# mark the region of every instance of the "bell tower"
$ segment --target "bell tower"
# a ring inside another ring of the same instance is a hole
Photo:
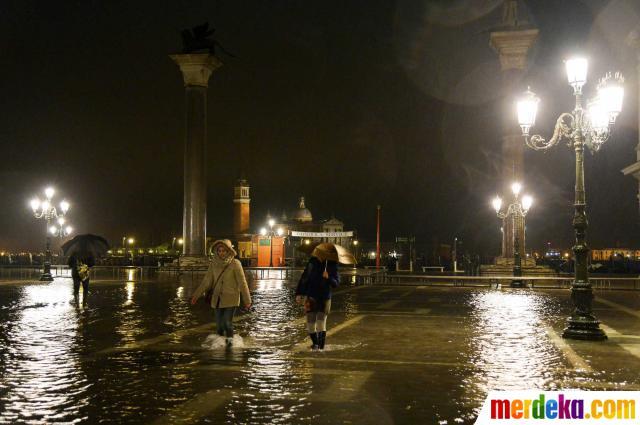
[[[234,187],[234,213],[233,226],[234,235],[238,237],[249,233],[250,227],[250,195],[249,197],[250,187],[246,179],[241,178],[237,180],[236,184]]]

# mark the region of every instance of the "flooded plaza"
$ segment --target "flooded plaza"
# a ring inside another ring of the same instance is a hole
[[[231,350],[215,344],[212,311],[201,302],[193,307],[188,302],[199,278],[164,276],[152,281],[94,280],[88,299],[73,299],[71,278],[58,278],[50,284],[17,282],[0,285],[0,423],[127,423],[172,424],[176,423],[329,424],[442,424],[473,423],[488,391],[494,389],[640,389],[640,294],[635,291],[596,291],[595,311],[610,339],[605,342],[564,340],[559,336],[572,307],[568,290],[496,289],[409,285],[342,286],[334,294],[325,352],[311,352],[301,307],[294,303],[295,282],[262,279],[252,283],[253,311],[236,315],[235,328],[240,338]]]

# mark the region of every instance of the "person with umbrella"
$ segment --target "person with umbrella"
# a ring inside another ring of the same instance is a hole
[[[205,299],[215,311],[216,326],[218,335],[222,337],[226,336],[226,344],[228,348],[232,347],[234,334],[233,325],[233,319],[236,309],[240,304],[241,297],[244,307],[247,311],[251,306],[251,298],[243,269],[239,260],[235,259],[236,252],[228,239],[218,240],[213,243],[211,262],[207,272],[198,288],[194,291],[191,301],[191,305],[196,304],[199,297],[206,293]]]
[[[72,239],[64,243],[61,247],[65,255],[69,257],[68,264],[71,270],[73,282],[74,295],[77,296],[79,293],[80,284],[82,284],[85,301],[89,286],[89,269],[95,265],[95,258],[105,255],[109,248],[108,242],[103,238],[99,236],[90,234],[84,234],[78,235]]]
[[[340,282],[338,271],[338,261],[352,264],[356,261],[351,254],[343,248],[337,245],[329,243],[322,243],[309,247],[301,247],[302,252],[310,252],[311,256],[297,286],[296,293],[296,301],[304,305],[307,322],[307,330],[312,341],[312,350],[324,350],[326,341],[326,323],[331,307],[331,301],[332,289],[337,287]]]
[[[82,285],[84,297],[88,294],[89,286],[89,277],[90,267],[95,266],[95,259],[91,256],[80,257],[76,254],[72,254],[69,258],[68,265],[70,267],[72,276],[74,296],[78,297],[80,285]]]

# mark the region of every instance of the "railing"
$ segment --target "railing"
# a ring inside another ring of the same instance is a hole
[[[158,267],[152,266],[95,266],[90,268],[90,279],[95,280],[102,280],[106,279],[117,280],[141,280],[154,278],[157,274]],[[0,280],[31,280],[29,279],[37,280],[41,277],[43,270],[42,266],[0,266]],[[65,265],[51,265],[51,273],[54,278],[59,277],[71,277],[71,271],[69,267]]]
[[[429,270],[434,270],[439,272],[442,273],[444,272],[444,266],[422,266],[421,268],[423,273],[426,273],[428,269]]]
[[[288,280],[297,281],[303,272],[304,268],[274,267],[245,267],[244,270],[248,280],[252,279],[257,280]],[[343,282],[349,282],[353,284],[360,285],[379,284],[384,282],[384,276],[386,272],[383,270],[365,269],[354,269],[345,267],[340,269],[340,275]],[[205,273],[207,269],[206,267],[190,267],[186,268],[170,267],[161,267],[161,271],[179,275],[182,274],[188,274],[193,279]]]
[[[387,274],[382,281],[386,284],[413,284],[431,286],[475,286],[486,287],[509,286],[515,280],[522,281],[526,287],[535,288],[571,288],[574,277],[538,276],[445,276],[423,275],[409,275]],[[594,289],[607,289],[640,290],[640,278],[635,277],[631,278],[607,277],[597,277],[590,276],[589,281]]]
[[[386,284],[395,285],[453,286],[486,287],[509,286],[513,280],[520,280],[529,288],[570,288],[574,277],[538,276],[458,276],[411,274],[391,274],[381,269],[357,269],[342,267],[340,273],[343,284],[366,285]],[[193,280],[206,272],[207,267],[189,268],[145,266],[95,266],[90,269],[90,279],[95,280],[152,280],[158,277],[159,272],[179,275],[190,274]],[[262,280],[282,280],[297,281],[303,272],[303,268],[272,267],[248,267],[244,269],[249,279]],[[603,277],[591,275],[589,279],[593,288],[600,290],[640,290],[640,277]],[[0,280],[38,280],[42,273],[42,266],[15,266],[0,266]],[[51,272],[54,277],[71,277],[70,269],[63,265],[51,265]]]

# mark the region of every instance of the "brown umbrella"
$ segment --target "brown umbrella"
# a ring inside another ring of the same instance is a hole
[[[305,244],[298,247],[298,250],[312,256],[316,257],[322,261],[334,261],[339,263],[348,265],[357,263],[355,257],[345,248],[339,245],[327,242],[319,242],[321,243]]]

